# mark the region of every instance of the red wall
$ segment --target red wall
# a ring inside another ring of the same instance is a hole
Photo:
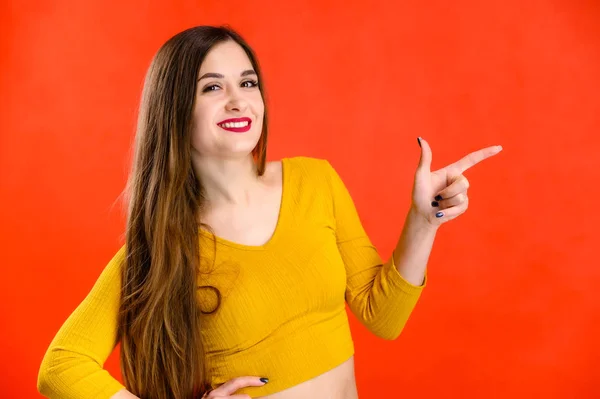
[[[393,342],[377,339],[351,316],[356,349],[357,380],[361,399],[384,397],[459,398],[588,398],[600,396],[600,344],[599,263],[591,245],[598,226],[600,101],[600,8],[596,1],[410,2],[314,1],[297,2],[255,1],[75,1],[2,2],[0,26],[0,199],[0,300],[2,341],[0,371],[1,397],[36,398],[36,376],[44,352],[61,324],[87,293],[120,244],[125,220],[115,200],[124,186],[143,76],[152,55],[166,39],[192,25],[229,23],[241,32],[255,48],[265,71],[271,117],[270,158],[304,155],[327,158],[336,166],[354,197],[365,227],[385,258],[397,240],[410,199],[411,183],[420,152],[415,138],[422,135],[432,144],[435,170],[480,147],[501,144],[505,151],[465,172],[471,183],[469,211],[441,228],[429,264],[429,284],[401,338]],[[119,377],[117,350],[106,365],[110,372]]]

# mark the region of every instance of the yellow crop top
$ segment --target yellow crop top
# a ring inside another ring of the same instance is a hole
[[[258,246],[243,245],[217,237],[204,230],[200,230],[201,261],[210,263],[213,273],[201,273],[198,277],[198,296],[200,308],[209,313],[217,304],[216,292],[203,286],[217,287],[223,296],[217,312],[202,315],[202,333],[211,385],[215,388],[230,379],[240,376],[268,377],[270,382],[260,387],[246,387],[235,392],[257,397],[279,392],[324,373],[349,359],[355,353],[345,306],[372,332],[381,338],[391,340],[399,336],[425,285],[416,286],[408,282],[398,273],[392,259],[384,264],[364,231],[352,200],[343,182],[328,161],[306,157],[283,158],[283,193],[279,217],[274,234],[266,244]],[[117,317],[120,292],[120,264],[125,254],[124,245],[108,264],[88,295],[61,327],[45,354],[38,376],[38,390],[47,397],[64,399],[107,398],[125,387],[101,367],[116,345]]]

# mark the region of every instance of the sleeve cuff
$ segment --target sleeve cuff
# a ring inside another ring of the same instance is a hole
[[[389,261],[384,264],[384,268],[385,278],[393,284],[407,293],[412,294],[420,294],[423,289],[427,283],[427,269],[425,272],[423,283],[420,285],[416,285],[409,282],[399,273],[396,266],[394,261],[394,257],[393,252]]]

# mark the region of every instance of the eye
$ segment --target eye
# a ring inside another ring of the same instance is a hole
[[[257,87],[259,83],[255,80],[248,80],[241,83],[242,87],[246,88],[250,88]],[[220,89],[220,86],[216,84],[212,84],[210,85],[205,87],[202,91],[204,93],[212,91],[217,91],[215,90]]]
[[[210,85],[204,88],[202,92],[205,93],[203,92],[216,91],[211,88],[217,87],[218,88],[219,86],[215,84],[211,85]]]
[[[248,81],[244,81],[242,84],[244,87],[250,88],[252,87],[256,87],[258,84],[259,83],[255,80],[246,80]],[[252,85],[246,86],[245,86],[248,82],[249,83]]]

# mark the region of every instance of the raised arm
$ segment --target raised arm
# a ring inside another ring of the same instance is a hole
[[[353,201],[341,178],[329,162],[325,161],[332,199],[338,248],[345,265],[347,277],[346,300],[354,315],[372,332],[379,337],[390,340],[396,339],[400,334],[407,320],[416,304],[425,284],[416,285],[409,282],[398,272],[393,255],[388,262],[383,263],[377,250],[372,244],[363,227]]]

